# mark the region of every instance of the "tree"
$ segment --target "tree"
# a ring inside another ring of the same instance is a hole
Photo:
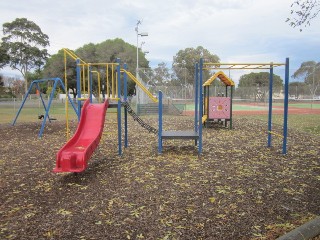
[[[95,62],[116,62],[117,58],[121,59],[122,63],[126,63],[130,72],[135,73],[137,61],[136,56],[136,47],[130,44],[119,38],[111,40],[107,40],[103,42],[96,45],[96,57]],[[144,53],[139,48],[138,54],[139,52],[139,68],[149,68],[149,63],[146,58]]]
[[[12,89],[11,87],[14,96],[19,95],[21,94],[21,96],[24,92],[24,82],[22,80],[16,79],[15,79],[12,84]]]
[[[88,63],[115,63],[119,57],[122,63],[127,63],[128,70],[131,72],[135,72],[136,66],[136,47],[127,43],[121,39],[118,38],[113,40],[107,40],[103,42],[96,44],[90,43],[83,46],[75,50],[76,55],[77,55],[83,60]],[[44,68],[43,75],[45,77],[59,77],[64,80],[64,53],[62,49],[56,54],[52,55],[48,60]],[[72,89],[74,97],[76,97],[76,68],[75,61],[67,57],[67,69],[68,89]],[[99,66],[92,66],[92,70],[100,72],[101,80],[105,82],[106,76],[106,65],[101,65]],[[144,55],[139,56],[139,66],[147,68],[149,63],[146,59]],[[133,81],[128,81],[128,91],[129,95],[134,94],[135,84]],[[93,91],[97,92],[97,79],[96,74],[93,77]],[[109,79],[111,79],[111,69],[109,69]]]
[[[3,87],[4,85],[3,77],[4,76],[0,75],[0,87]]]
[[[167,66],[165,62],[160,62],[157,67],[153,70],[153,79],[155,84],[161,86],[159,85],[164,85],[170,81],[171,79],[171,75]]]
[[[300,67],[292,76],[296,79],[302,79],[309,87],[312,98],[315,98],[315,96],[320,88],[320,62],[310,61],[306,61],[308,62],[303,62]]]
[[[319,13],[320,9],[320,1],[318,0],[295,0],[291,5],[291,18],[287,18],[286,22],[289,22],[290,26],[294,27],[300,27],[300,31],[302,31],[302,26],[306,27],[310,25],[310,21],[315,18],[316,18]]]
[[[88,43],[90,44],[85,44],[85,45],[79,48],[74,52],[83,59],[85,62],[90,63],[96,62],[97,58],[96,49],[96,45],[92,43]]]
[[[28,86],[26,75],[30,70],[35,69],[40,69],[44,65],[46,60],[49,55],[45,47],[49,46],[49,37],[41,31],[40,27],[35,23],[24,18],[16,18],[13,22],[3,23],[3,32],[4,36],[2,39],[2,45],[10,59],[9,64],[11,68],[17,70],[21,73],[25,80],[25,92],[27,92]]]
[[[3,45],[4,44],[0,43],[0,69],[2,68],[9,63],[9,57],[6,50]]]
[[[67,67],[66,75],[65,74],[64,57],[64,50],[62,49],[57,52],[59,53],[53,55],[48,59],[46,64],[42,72],[43,77],[48,78],[60,78],[64,83],[65,81],[65,76],[66,76],[67,80],[67,91],[71,89],[74,98],[76,98],[77,94],[76,83],[76,64],[74,60],[67,57],[66,67]]]
[[[289,95],[291,96],[295,96],[295,99],[299,99],[304,96],[309,94],[309,88],[307,84],[303,82],[299,82],[298,81],[294,82],[290,82],[289,85]]]
[[[236,94],[245,99],[254,97],[255,100],[263,101],[265,99],[266,95],[269,91],[269,79],[270,73],[268,72],[261,72],[257,73],[251,72],[252,73],[242,75],[240,78],[239,82],[238,87],[236,90]],[[283,81],[280,77],[280,76],[274,74],[273,77],[273,93],[280,92],[283,86]]]
[[[187,83],[188,84],[193,84],[194,80],[194,71],[195,63],[198,62],[201,57],[207,61],[212,62],[219,62],[220,58],[216,55],[211,53],[206,49],[201,46],[196,47],[198,48],[187,48],[183,50],[180,50],[173,58],[173,62],[172,67],[175,75],[177,79],[178,80],[183,84]],[[203,74],[203,76],[204,80],[208,79],[211,73],[207,70],[205,70]]]

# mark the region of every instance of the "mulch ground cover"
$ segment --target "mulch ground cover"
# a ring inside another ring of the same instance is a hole
[[[272,148],[266,148],[267,136],[267,123],[242,117],[233,121],[234,130],[219,128],[203,128],[203,154],[199,157],[192,141],[164,141],[163,155],[157,155],[157,136],[146,131],[130,118],[129,123],[129,147],[125,149],[122,156],[118,156],[117,132],[115,122],[107,116],[104,134],[99,146],[89,163],[88,169],[82,173],[76,174],[69,173],[59,174],[52,173],[55,163],[55,155],[65,142],[65,125],[59,121],[47,125],[42,139],[37,139],[40,123],[19,123],[15,126],[0,125],[0,142],[1,146],[0,165],[0,239],[274,239],[320,214],[320,150],[319,137],[290,129],[288,139],[288,154],[284,156],[281,152],[282,140],[274,137]],[[180,130],[192,128],[192,117],[164,117],[164,130]],[[157,126],[157,118],[147,119],[151,125]],[[274,131],[281,130],[279,126],[274,126]],[[71,124],[74,132],[76,123]]]

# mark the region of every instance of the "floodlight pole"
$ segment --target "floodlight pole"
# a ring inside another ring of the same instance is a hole
[[[136,26],[136,28],[135,29],[137,38],[136,43],[136,59],[137,57],[136,62],[137,62],[136,69],[136,79],[139,80],[138,78],[139,72],[138,74],[139,70],[139,36],[143,37],[148,36],[148,33],[147,32],[139,33],[139,25],[143,24],[142,23],[141,20],[138,20]],[[138,91],[136,91],[137,99],[137,103],[139,102],[139,98]]]
[[[139,25],[141,25],[141,21],[139,20],[138,19],[135,30],[136,32],[137,38],[136,53],[137,62],[136,69],[136,77],[138,80],[139,61],[139,36],[143,37],[148,36],[148,33],[147,32],[139,33]],[[143,43],[144,45],[144,42]]]

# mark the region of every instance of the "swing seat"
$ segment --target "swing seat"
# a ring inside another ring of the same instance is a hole
[[[45,117],[44,116],[42,113],[42,115],[38,115],[38,119],[41,120]],[[50,122],[51,121],[56,120],[58,119],[49,117]]]

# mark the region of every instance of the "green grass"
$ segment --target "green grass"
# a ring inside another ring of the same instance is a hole
[[[306,103],[289,103],[289,107],[299,108],[312,109],[320,109],[320,104],[319,102],[315,102],[313,103],[310,102]],[[285,104],[281,103],[273,103],[273,106],[282,106]]]
[[[308,103],[296,103],[294,104],[289,104],[289,108],[290,106],[293,107],[299,108],[316,109],[320,109],[320,104],[318,103],[312,103],[314,104]]]
[[[18,117],[17,122],[39,122],[38,115],[44,115],[45,111],[43,107],[39,108],[37,104],[36,104],[32,106],[28,105],[23,107]],[[20,105],[15,106],[15,107],[8,105],[4,105],[0,106],[0,124],[8,124],[12,123],[19,109]],[[65,121],[66,117],[65,112],[65,104],[63,103],[53,103],[50,109],[50,110],[49,114],[51,118],[55,118],[59,121]],[[77,116],[71,105],[69,103],[68,107],[69,115],[69,120],[77,119]],[[112,109],[108,109],[108,113],[116,112],[117,110],[114,108],[110,108]]]
[[[288,124],[289,128],[298,130],[318,135],[320,135],[320,115],[304,114],[290,114],[288,118]],[[38,118],[38,114],[44,114],[45,112],[43,108],[33,107],[28,106],[23,108],[16,122],[42,122]],[[0,124],[11,124],[18,110],[18,106],[14,109],[12,106],[0,106]],[[50,116],[57,119],[59,121],[65,121],[65,108],[64,104],[54,104],[50,111]],[[283,125],[283,116],[273,114],[273,123]],[[254,115],[248,117],[250,118],[259,119],[264,121],[267,123],[268,119],[268,115]],[[232,110],[247,110],[249,109],[254,110],[254,108],[247,106],[234,105]],[[69,109],[69,119],[76,119],[77,117],[70,104]],[[194,104],[187,104],[186,107],[187,110],[194,110]],[[260,106],[256,106],[257,110],[265,109],[265,107]],[[115,109],[108,109],[108,114],[117,110]],[[243,116],[234,116],[237,118],[243,118]],[[145,119],[151,116],[144,116]],[[303,106],[303,103],[298,105]]]
[[[300,131],[311,133],[316,135],[320,135],[320,115],[314,114],[290,114],[288,117],[288,126],[289,130],[292,129],[296,129]],[[283,116],[281,115],[273,115],[272,120],[273,123],[276,124],[283,125]],[[253,115],[246,118],[258,119],[263,121],[268,122],[268,115]],[[236,118],[240,118],[243,116],[236,116]]]
[[[42,108],[34,107],[27,106],[29,107],[24,107],[21,111],[18,117],[17,122],[33,122],[42,121],[38,119],[38,115],[44,115],[46,111]],[[0,111],[0,124],[3,124],[12,123],[17,113],[19,108],[17,106],[16,108],[5,106],[6,107],[1,106]],[[50,117],[59,120],[64,121],[66,118],[65,113],[65,109],[64,104],[59,104],[61,105],[56,105],[51,107],[50,112]],[[69,107],[69,119],[76,119],[76,115],[72,107],[70,105]]]
[[[234,104],[232,107],[233,110],[238,111],[248,111],[253,110],[251,111],[258,110],[268,110],[268,106],[267,105],[265,106],[256,106],[252,105],[252,106],[247,105],[249,106],[243,105],[238,105]]]
[[[233,110],[240,111],[248,111],[253,110],[251,111],[258,110],[267,110],[268,108],[268,103],[257,103],[257,105],[249,105],[233,103]],[[310,109],[320,109],[320,103],[318,102],[314,103],[289,103],[289,107],[301,108]],[[194,109],[194,104],[186,104],[186,110],[189,111],[193,111]],[[275,107],[283,107],[283,102],[281,103],[273,103],[272,105]]]

